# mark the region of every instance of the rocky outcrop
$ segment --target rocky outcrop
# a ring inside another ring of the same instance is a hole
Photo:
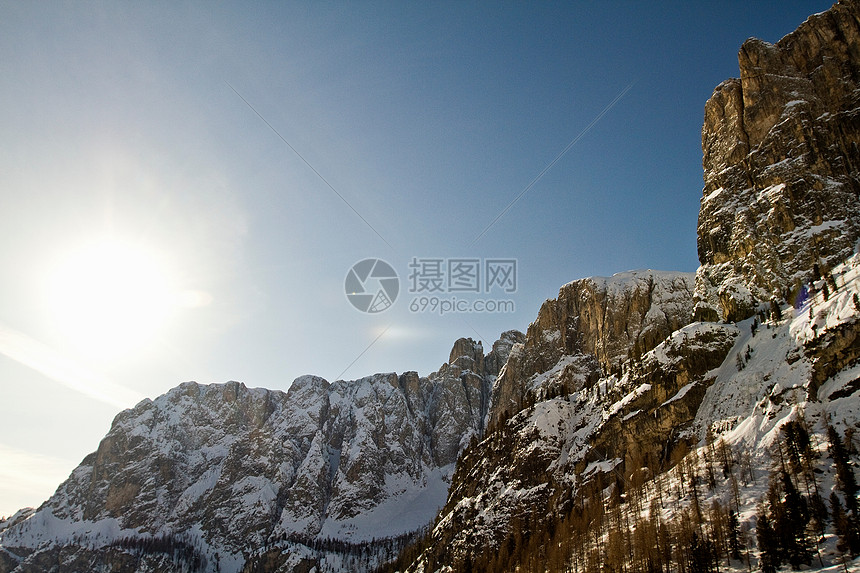
[[[498,419],[506,410],[510,415],[518,411],[527,392],[542,380],[541,375],[553,369],[564,356],[580,358],[565,361],[564,370],[568,379],[590,379],[618,368],[627,359],[640,356],[654,347],[675,330],[688,323],[692,316],[693,274],[643,270],[616,274],[611,277],[592,277],[571,282],[561,288],[558,297],[543,304],[535,321],[529,326],[524,343],[514,347],[493,391],[492,419]]]
[[[570,509],[570,500],[597,480],[625,489],[643,481],[642,468],[658,473],[675,463],[700,437],[694,421],[717,370],[735,344],[740,331],[733,325],[695,323],[678,330],[637,361],[632,361],[626,374],[590,377],[570,376],[582,366],[573,356],[567,356],[541,378],[538,390],[549,390],[516,413],[494,422],[484,440],[467,449],[457,466],[448,499],[426,544],[429,548],[413,570],[429,563],[453,563],[479,546],[496,551],[512,535],[517,523],[530,523],[532,530],[541,529]]]
[[[858,344],[857,311],[850,301],[860,277],[846,274],[845,265],[860,235],[860,2],[851,0],[813,17],[774,46],[754,39],[746,42],[739,55],[741,78],[722,83],[707,104],[702,138],[705,185],[698,225],[699,269],[695,277],[695,307],[690,277],[640,276],[576,281],[562,288],[558,299],[545,302],[523,343],[514,346],[493,390],[492,419],[486,438],[465,452],[453,478],[450,496],[411,571],[470,565],[472,555],[505,555],[505,559],[480,560],[513,569],[518,557],[507,558],[524,538],[518,531],[549,532],[588,507],[600,507],[676,464],[689,449],[704,448],[717,435],[734,444],[740,456],[765,459],[781,424],[801,411],[851,427],[856,421]],[[809,281],[816,263],[822,272],[835,267],[842,273],[838,296],[822,294],[788,321],[777,312],[764,324],[750,320],[743,327],[713,322],[745,320],[773,298],[791,301],[798,284]],[[579,531],[581,541],[594,534],[599,552],[608,541],[597,532]],[[547,534],[546,543],[570,543]],[[808,409],[804,400],[820,400]],[[577,496],[587,501],[576,507]]]
[[[444,501],[454,465],[462,449],[484,430],[493,375],[521,333],[508,332],[485,357],[480,344],[465,338],[455,342],[450,362],[426,378],[414,372],[373,375],[359,380],[330,382],[315,376],[300,376],[286,392],[247,388],[237,381],[215,386],[188,382],[153,400],[146,400],[118,415],[96,451],[90,454],[35,514],[23,515],[0,530],[0,571],[26,571],[42,562],[67,560],[70,567],[82,570],[93,564],[124,560],[122,548],[110,545],[121,539],[130,545],[147,536],[168,536],[172,545],[179,534],[195,559],[218,565],[220,571],[239,571],[248,556],[267,546],[267,554],[295,551],[295,543],[323,539],[356,543],[406,534],[428,524]],[[153,556],[151,571],[173,570],[178,564]],[[7,562],[14,553],[15,568]]]
[[[697,319],[737,321],[752,315],[759,301],[769,302],[773,298],[791,300],[801,281],[807,281],[816,262],[825,270],[849,257],[860,235],[860,80],[860,3],[848,0],[810,18],[795,31],[773,45],[754,38],[745,42],[739,53],[740,78],[721,83],[706,104],[702,140],[705,183],[698,225],[698,253],[701,266],[696,277]]]

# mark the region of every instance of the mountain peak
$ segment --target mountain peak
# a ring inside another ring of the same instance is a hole
[[[701,265],[696,278],[697,319],[739,321],[752,315],[760,304],[774,299],[793,303],[804,283],[809,281],[814,268],[830,269],[850,256],[860,235],[860,154],[860,123],[855,119],[860,111],[860,53],[860,6],[855,2],[839,2],[829,11],[813,16],[774,45],[752,37],[739,50],[740,78],[721,83],[706,104],[702,135],[704,186],[698,225],[698,252]]]

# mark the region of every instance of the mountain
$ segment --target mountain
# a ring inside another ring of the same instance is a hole
[[[118,415],[102,442],[39,509],[14,517],[0,528],[0,571],[43,571],[54,565],[61,571],[91,570],[98,562],[111,571],[173,571],[179,563],[199,571],[252,571],[263,562],[288,570],[329,561],[330,569],[351,570],[350,560],[361,554],[366,569],[431,521],[444,501],[458,455],[472,438],[483,434],[492,383],[521,332],[507,331],[485,357],[481,344],[467,338],[456,341],[447,363],[427,378],[414,373],[379,374],[358,380],[330,382],[315,376],[299,377],[285,392],[248,388],[236,381],[214,386],[187,382],[154,400],[146,400]],[[386,543],[368,543],[388,537]]]
[[[699,571],[760,569],[769,573],[781,564],[835,569],[860,553],[860,520],[855,473],[858,457],[855,433],[860,424],[860,257],[857,253],[860,206],[860,89],[860,2],[847,1],[812,17],[774,46],[751,38],[739,53],[741,78],[722,82],[706,105],[702,137],[704,181],[698,230],[700,266],[693,279],[683,275],[631,273],[570,283],[542,307],[523,344],[515,346],[494,387],[490,424],[482,440],[468,448],[458,462],[447,501],[430,531],[401,555],[390,571]]]
[[[621,273],[609,278],[595,277],[573,281],[560,289],[558,298],[544,302],[535,322],[529,326],[524,345],[511,354],[493,390],[493,420],[505,414],[518,411],[526,394],[536,386],[546,383],[546,373],[559,364],[562,357],[567,357],[564,367],[568,372],[575,368],[579,376],[590,378],[617,368],[635,351],[639,354],[652,348],[675,330],[691,320],[694,274],[662,272],[648,270]]]
[[[637,573],[806,569],[860,571],[860,489],[855,471],[860,459],[860,270],[858,201],[860,146],[860,0],[850,0],[814,16],[775,45],[748,39],[739,53],[740,77],[720,84],[706,104],[702,135],[704,178],[698,233],[700,267],[695,274],[646,270],[572,281],[544,304],[526,334],[506,332],[487,355],[473,339],[458,339],[445,365],[425,379],[412,372],[330,383],[313,375],[297,379],[286,394],[234,384],[203,386],[189,382],[120,414],[100,445],[38,510],[25,510],[0,524],[0,571],[242,571],[246,572],[327,571],[560,571]]]
[[[754,38],[744,43],[739,53],[740,78],[727,80],[718,86],[706,105],[702,141],[705,186],[698,223],[698,253],[701,264],[696,279],[697,319],[738,321],[753,315],[758,301],[782,300],[793,304],[815,265],[830,268],[850,257],[860,236],[860,151],[857,146],[860,139],[860,10],[855,2],[840,2],[827,11],[810,17],[802,26],[773,45]]]

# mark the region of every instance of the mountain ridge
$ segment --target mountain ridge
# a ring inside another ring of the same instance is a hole
[[[56,556],[64,544],[92,545],[80,549],[68,564],[103,559],[117,540],[139,540],[191,531],[182,541],[221,571],[240,571],[257,549],[288,540],[307,543],[332,539],[361,547],[376,538],[403,538],[427,524],[444,501],[453,467],[462,448],[483,430],[488,407],[490,383],[520,334],[509,330],[485,357],[480,344],[466,337],[455,342],[447,363],[426,378],[414,372],[378,374],[353,381],[330,382],[312,375],[298,377],[286,392],[247,387],[239,382],[208,385],[186,382],[153,400],[147,399],[117,415],[98,449],[84,459],[52,497],[37,510],[10,521],[0,532],[2,553],[18,556],[0,570],[23,570]],[[171,565],[155,564],[153,570],[170,570]]]
[[[860,232],[860,88],[860,1],[842,0],[773,45],[752,38],[739,53],[740,78],[721,83],[706,104],[702,135],[704,179],[697,239],[701,266],[695,274],[645,270],[571,281],[543,305],[526,333],[505,332],[488,355],[474,339],[458,339],[441,370],[425,378],[414,372],[379,374],[350,382],[300,376],[287,393],[249,389],[238,383],[205,387],[189,382],[120,414],[105,439],[44,505],[0,524],[0,573],[84,569],[97,564],[110,571],[371,571],[565,570],[626,572],[775,570],[781,565],[857,569],[858,497],[853,468],[860,462],[855,433],[860,424],[860,255],[854,251]]]

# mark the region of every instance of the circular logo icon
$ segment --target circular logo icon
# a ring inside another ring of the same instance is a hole
[[[378,313],[387,310],[395,301],[399,292],[399,277],[391,265],[381,259],[369,258],[355,263],[347,274],[345,281],[345,290],[347,298],[354,307],[365,313]]]

